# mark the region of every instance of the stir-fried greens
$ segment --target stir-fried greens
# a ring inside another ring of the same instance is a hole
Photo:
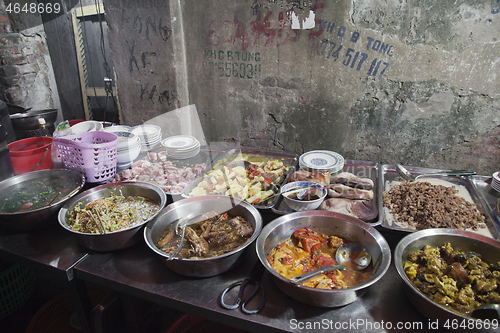
[[[30,181],[17,184],[5,190],[0,196],[0,213],[17,213],[34,210],[48,206],[51,202],[55,203],[64,197],[78,185],[77,183],[71,184],[68,177],[53,177],[50,179],[45,179],[42,181]]]
[[[126,229],[147,220],[159,211],[159,205],[147,198],[140,196],[131,196],[125,197],[121,195],[112,195],[109,197],[102,197],[95,200],[83,207],[83,203],[77,204],[68,220],[68,225],[75,231],[86,233],[106,233]]]

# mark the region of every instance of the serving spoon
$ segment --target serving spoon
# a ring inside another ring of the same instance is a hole
[[[480,319],[500,320],[500,305],[498,304],[484,304],[472,311],[471,315],[473,318]]]
[[[362,270],[366,268],[371,262],[372,258],[365,247],[358,243],[346,243],[341,246],[337,249],[335,257],[338,264],[347,265],[345,266],[351,267],[356,270]]]
[[[438,175],[457,176],[467,176],[474,175],[478,174],[474,171],[464,170],[454,170],[443,172],[430,173],[426,173],[420,174],[415,176],[410,173],[406,168],[401,165],[396,163],[395,168],[398,174],[405,180],[410,181],[414,181],[421,177],[428,176]]]
[[[339,247],[336,252],[335,258],[337,262],[337,265],[327,266],[311,271],[289,279],[292,284],[299,284],[317,275],[334,270],[346,270],[348,266],[355,270],[363,270],[371,263],[371,256],[365,248],[361,244],[355,243],[348,243]]]

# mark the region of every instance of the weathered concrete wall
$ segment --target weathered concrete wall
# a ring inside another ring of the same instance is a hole
[[[46,42],[46,37],[40,14],[27,14],[22,11],[15,13],[12,8],[8,8],[8,2],[0,1],[0,99],[8,103],[36,110],[50,109],[54,108],[59,110],[59,120],[63,119],[60,113],[60,103],[52,65]],[[22,8],[26,1],[18,1],[17,4]]]
[[[124,123],[131,125],[141,124],[154,117],[177,107],[177,88],[174,55],[174,45],[172,41],[172,31],[169,5],[168,1],[156,0],[135,1],[109,0],[104,2],[109,31],[110,46],[113,60],[117,74],[117,85]]]
[[[156,47],[157,58],[164,60],[162,70],[169,71],[168,91],[185,92],[175,94],[180,105],[196,104],[207,141],[233,141],[243,144],[300,153],[315,149],[335,150],[348,158],[411,165],[475,170],[482,174],[490,174],[500,167],[500,102],[499,57],[500,5],[495,1],[436,1],[412,0],[301,1],[269,0],[243,1],[232,0],[210,1],[137,1],[129,0],[134,4],[117,11],[106,10],[116,41],[112,46],[118,77],[118,87],[124,115],[139,113],[136,101],[128,107],[122,96],[138,99],[137,87],[144,86],[144,75],[131,59],[132,15],[161,17],[164,25],[172,29],[171,43],[150,44],[146,37],[136,34],[135,45],[149,46],[135,51],[147,52]],[[290,18],[292,10],[299,19],[314,18],[313,29],[295,29]],[[175,109],[174,104],[156,104],[153,114]],[[131,16],[128,22],[129,30],[116,24]],[[106,0],[112,6],[117,0]],[[120,63],[120,57],[126,54],[125,60]]]

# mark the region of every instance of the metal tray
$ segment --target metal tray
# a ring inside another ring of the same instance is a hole
[[[170,161],[177,168],[184,169],[182,168],[191,167],[197,164],[205,163],[207,166],[204,170],[202,174],[208,171],[211,163],[221,155],[225,151],[209,148],[205,148],[204,146],[196,156],[186,159],[173,159],[167,156],[166,161]],[[164,150],[164,147],[159,146],[148,152],[144,151],[139,156],[134,162],[135,163],[144,160],[150,161],[147,154],[152,152],[157,153]],[[180,198],[181,192],[177,192],[173,193],[165,191],[166,194],[176,199]],[[149,183],[155,184],[153,181]],[[159,162],[151,162],[154,163],[161,163]],[[124,170],[119,171],[123,172]]]
[[[206,173],[213,168],[214,165],[220,160],[228,158],[237,153],[247,154],[248,155],[261,156],[267,158],[281,159],[286,164],[290,166],[289,170],[284,179],[277,184],[275,184],[278,189],[287,181],[290,176],[297,168],[299,155],[290,153],[265,151],[256,148],[244,147],[238,148],[229,150],[221,154],[209,164],[206,170],[203,174],[187,185],[181,193],[182,198],[187,198],[191,197],[187,193],[193,190],[203,179]],[[253,206],[259,209],[271,209],[276,203],[280,196],[276,196],[272,201],[266,204],[254,205]]]
[[[379,163],[367,161],[354,160],[350,160],[346,159],[344,162],[344,167],[342,172],[349,172],[361,178],[369,178],[373,180],[374,184],[373,193],[374,191],[374,197],[372,200],[376,207],[379,207],[379,201],[382,198],[378,195],[379,177]],[[280,215],[288,214],[294,212],[286,203],[280,195],[277,202],[277,203],[272,209],[273,212]],[[373,226],[377,226],[379,224],[377,219],[375,222],[365,222]]]
[[[485,209],[486,216],[492,221],[496,229],[498,234],[500,234],[500,220],[495,215],[494,210],[496,207],[498,200],[500,200],[500,192],[496,191],[491,187],[492,177],[490,176],[483,176],[475,175],[470,177],[470,180],[474,187],[479,197],[479,198]]]
[[[405,228],[389,223],[385,215],[385,212],[383,206],[383,193],[390,182],[401,179],[396,170],[394,165],[385,164],[380,166],[379,191],[378,195],[379,199],[379,225],[390,230],[406,232],[414,232],[415,230]],[[464,186],[470,195],[480,212],[485,215],[485,222],[494,239],[499,239],[500,232],[493,222],[491,215],[484,206],[470,178],[475,176],[439,176],[435,175],[429,177],[441,179],[454,184]],[[451,170],[404,166],[413,175],[432,173],[441,173],[448,172]]]

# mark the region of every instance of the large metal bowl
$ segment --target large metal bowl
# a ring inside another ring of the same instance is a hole
[[[48,170],[40,170],[17,175],[0,182],[0,193],[12,191],[11,187],[27,184],[37,181],[45,181],[58,178],[62,181],[67,182],[68,186],[74,186],[75,191],[70,196],[61,198],[49,206],[30,211],[11,213],[6,213],[0,212],[0,225],[11,229],[27,231],[44,228],[56,223],[57,212],[65,202],[69,200],[79,192],[85,183],[85,177],[80,173],[74,170],[54,169]]]
[[[226,196],[200,196],[181,200],[167,206],[159,216],[148,224],[144,231],[144,237],[148,246],[157,254],[158,254],[167,267],[176,272],[183,275],[195,277],[205,277],[214,276],[226,272],[239,264],[245,257],[246,251],[250,249],[250,245],[254,243],[262,228],[262,218],[259,212],[256,208],[244,201],[234,198]],[[253,234],[244,245],[232,251],[220,256],[210,258],[196,259],[183,259],[175,258],[171,261],[167,261],[168,255],[156,247],[155,242],[162,231],[170,224],[178,219],[190,214],[202,214],[210,211],[214,211],[219,214],[226,212],[231,216],[241,216],[250,223],[254,230]]]
[[[13,126],[16,131],[34,130],[39,128],[38,118],[44,118],[48,127],[53,127],[57,117],[58,109],[48,109],[46,110],[31,110],[21,113],[17,113],[10,116],[11,121]]]
[[[142,232],[143,226],[153,219],[166,206],[166,194],[162,189],[155,185],[144,182],[123,182],[111,183],[98,186],[81,193],[63,206],[59,212],[58,219],[61,226],[73,234],[79,244],[91,250],[100,251],[112,251],[126,248],[136,244],[142,240]],[[74,230],[68,225],[67,221],[75,207],[82,203],[84,205],[102,197],[110,197],[111,195],[136,196],[142,196],[151,199],[160,206],[158,213],[143,222],[126,229],[116,231],[103,234],[92,234],[79,232]]]
[[[388,243],[376,229],[356,218],[334,212],[324,211],[307,211],[291,213],[275,219],[265,226],[257,240],[256,246],[258,258],[262,264],[271,274],[276,285],[287,295],[303,303],[321,307],[339,307],[353,302],[360,297],[385,274],[389,267],[391,260],[391,253]],[[267,260],[268,254],[280,243],[289,238],[295,230],[306,227],[318,232],[339,237],[365,245],[372,257],[374,268],[374,275],[368,280],[361,284],[350,288],[334,290],[322,290],[293,284],[274,270]]]
[[[471,318],[459,314],[439,305],[428,298],[426,295],[416,288],[407,276],[404,270],[404,264],[410,253],[422,249],[425,245],[436,246],[441,246],[449,242],[455,250],[467,252],[470,251],[481,254],[483,260],[491,263],[500,261],[500,243],[491,238],[483,236],[473,232],[451,229],[426,229],[405,236],[398,244],[394,252],[394,260],[395,266],[400,276],[404,282],[404,289],[407,296],[411,302],[419,312],[433,322],[437,322],[441,325],[450,324],[446,329],[458,332],[470,332],[470,329],[462,329],[463,323],[468,324]],[[480,326],[471,322],[471,327],[473,327],[475,332],[492,332],[492,328],[481,330]]]

